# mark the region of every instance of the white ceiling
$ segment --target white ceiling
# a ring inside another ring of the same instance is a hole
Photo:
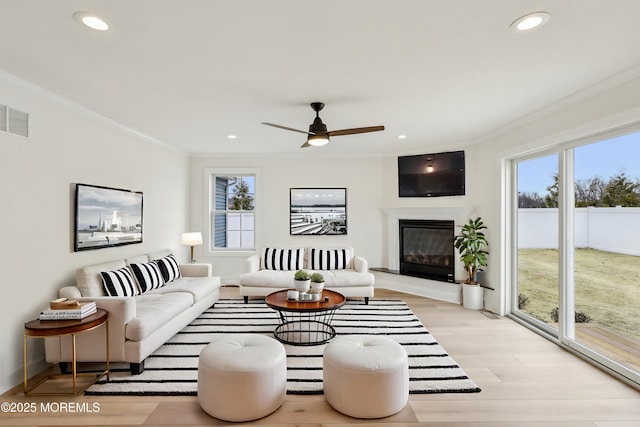
[[[319,100],[327,105],[320,115],[330,130],[378,125],[387,127],[384,132],[334,137],[328,146],[302,149],[329,154],[423,152],[431,147],[477,143],[539,110],[640,65],[640,0],[291,0],[129,0],[0,0],[0,69],[116,121],[148,137],[192,153],[271,153],[275,155],[300,153],[305,135],[264,126],[265,121],[305,130],[315,117],[308,103]],[[522,15],[541,10],[551,13],[551,20],[537,31],[515,34],[508,25]],[[89,30],[72,19],[76,11],[97,12],[115,25],[108,33]],[[401,133],[409,136],[403,141],[396,139]]]

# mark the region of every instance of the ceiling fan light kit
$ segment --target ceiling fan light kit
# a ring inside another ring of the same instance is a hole
[[[308,144],[314,146],[321,146],[325,145],[330,142],[329,141],[329,137],[325,135],[310,135],[307,140]]]
[[[347,135],[380,131],[384,130],[384,126],[376,126],[345,129],[333,131],[327,131],[327,126],[324,124],[319,116],[319,112],[323,109],[325,104],[320,102],[314,102],[309,105],[316,112],[316,116],[308,131],[304,131],[284,126],[266,122],[261,124],[295,132],[307,134],[308,135],[307,140],[301,147],[302,148],[313,146],[322,146],[328,144],[331,136],[338,136]]]

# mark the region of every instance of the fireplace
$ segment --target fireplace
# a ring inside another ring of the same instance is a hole
[[[449,282],[455,282],[454,221],[440,220],[429,220],[399,219],[399,259],[400,263],[399,268],[401,274]]]

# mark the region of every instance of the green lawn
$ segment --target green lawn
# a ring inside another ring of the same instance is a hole
[[[575,249],[576,312],[582,312],[591,317],[591,322],[606,326],[627,336],[640,339],[640,264],[640,257],[600,251],[592,249]],[[518,277],[518,293],[526,295],[529,301],[524,311],[548,323],[552,322],[550,311],[558,305],[558,251],[553,249],[522,249],[518,251],[519,260]]]

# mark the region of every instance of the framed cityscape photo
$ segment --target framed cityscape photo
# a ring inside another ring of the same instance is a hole
[[[347,217],[346,188],[290,188],[290,235],[347,235]]]
[[[142,242],[143,198],[144,193],[121,189],[83,184],[76,184],[75,199],[74,244],[74,251],[79,251],[133,244]]]

